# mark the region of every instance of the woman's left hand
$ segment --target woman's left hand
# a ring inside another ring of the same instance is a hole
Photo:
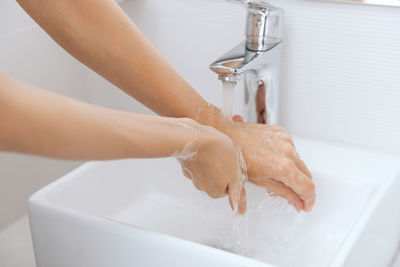
[[[248,180],[257,185],[264,187],[269,191],[284,198],[298,210],[310,211],[314,205],[315,199],[315,186],[312,180],[311,173],[296,151],[292,138],[283,127],[263,124],[243,123],[240,116],[235,116],[233,121],[229,118],[222,115],[220,110],[214,106],[209,105],[207,109],[200,112],[199,119],[203,124],[210,125],[229,136],[240,148],[243,154],[247,167]]]

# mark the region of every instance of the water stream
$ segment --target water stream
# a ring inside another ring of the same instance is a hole
[[[297,217],[293,208],[283,199],[278,199],[268,195],[266,191],[264,198],[256,203],[249,203],[248,209],[246,215],[239,215],[233,212],[231,215],[226,217],[227,223],[224,228],[219,229],[219,236],[215,238],[212,246],[241,255],[248,256],[253,255],[256,250],[262,249],[271,249],[270,257],[278,255],[277,250],[288,252],[293,248],[288,240],[292,241],[289,234],[296,229],[296,224],[291,217],[290,222],[281,222],[281,218],[286,218],[292,216]],[[271,212],[275,218],[275,222],[280,221],[279,224],[274,226],[278,231],[273,235],[264,238],[260,240],[255,240],[254,235],[249,237],[249,232],[255,231],[249,225],[249,219],[252,218],[250,222],[254,228],[254,216],[259,217],[265,211],[263,207],[273,204],[274,208],[269,210],[268,215],[263,219],[258,218],[258,223],[267,225],[271,223]],[[224,115],[230,118],[232,117],[232,111],[234,95],[237,84],[236,82],[230,82],[222,81],[223,94],[222,105],[222,111]],[[212,214],[216,214],[215,202],[211,200],[205,194],[206,214],[206,223],[212,228],[216,221]],[[266,246],[268,243],[273,241],[277,247]],[[281,231],[282,229],[286,234],[282,236]]]
[[[232,117],[232,110],[234,94],[237,83],[235,82],[230,82],[222,81],[223,89],[222,109],[222,111],[225,116]]]

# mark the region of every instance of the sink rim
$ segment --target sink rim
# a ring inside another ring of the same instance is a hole
[[[77,175],[95,167],[103,162],[88,162],[38,191],[29,198],[29,210],[34,209],[36,205],[40,205],[46,208],[50,208],[57,212],[61,211],[70,214],[70,215],[97,221],[98,223],[120,228],[129,229],[143,233],[149,234],[154,237],[161,238],[175,243],[178,241],[197,249],[205,249],[211,253],[220,255],[248,263],[257,264],[254,266],[276,266],[271,264],[263,262],[247,257],[239,255],[226,251],[201,244],[170,235],[143,229],[137,226],[127,224],[108,218],[90,214],[77,210],[53,203],[46,198],[46,193],[72,179],[77,178]],[[394,181],[399,178],[400,166],[397,170],[397,174],[390,177],[386,177],[380,180],[372,181],[367,181],[377,186],[368,202],[368,207],[363,209],[360,215],[357,219],[351,230],[346,236],[342,243],[332,258],[331,264],[335,266],[341,266],[345,261],[358,239],[360,234],[367,224],[382,199],[389,190]],[[351,148],[345,147],[345,150],[351,150],[360,153],[371,153],[376,157],[384,156],[392,158],[400,162],[400,157],[379,151],[374,151],[355,148]],[[322,141],[309,140],[306,142],[318,143]],[[324,145],[332,146],[331,142],[324,142]],[[337,144],[333,145],[337,147],[341,146]],[[324,168],[323,172],[328,172]],[[316,168],[317,172],[320,169]]]
[[[29,199],[28,203],[29,211],[35,208],[36,205],[40,205],[42,208],[56,212],[62,212],[72,217],[79,217],[80,220],[91,221],[97,225],[106,228],[117,228],[128,232],[130,235],[143,234],[153,239],[161,240],[174,243],[175,245],[186,246],[216,255],[231,259],[237,263],[250,264],[255,267],[259,266],[262,267],[277,267],[274,265],[251,258],[220,249],[194,242],[170,235],[146,229],[133,225],[125,223],[109,218],[90,214],[70,208],[54,204],[45,200],[44,201],[36,198],[36,193]],[[33,238],[34,238],[34,231],[30,231]],[[80,169],[79,166],[76,170]],[[28,215],[30,216],[30,211]]]

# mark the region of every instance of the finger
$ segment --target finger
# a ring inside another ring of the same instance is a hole
[[[229,202],[231,207],[234,212],[238,212],[239,214],[243,214],[245,213],[247,208],[247,204],[246,193],[243,185],[238,181],[228,185],[227,191],[229,199]]]
[[[193,184],[196,188],[197,190],[202,191],[203,191],[203,190],[200,185],[196,182],[196,179],[191,179]]]
[[[207,181],[207,187],[205,187],[205,190],[210,197],[216,199],[224,197],[227,193],[227,185],[225,184],[218,184],[211,182]]]
[[[191,180],[196,189],[200,191],[204,191],[203,190],[202,186],[199,185],[196,178],[190,170],[182,163],[181,164],[182,172],[184,176]]]
[[[241,215],[245,214],[247,210],[247,200],[246,191],[243,185],[242,191],[241,191],[237,207],[238,214]],[[231,197],[229,197],[229,202],[230,205],[233,211],[235,211],[235,206]],[[227,195],[229,196],[229,194]]]
[[[281,182],[277,181],[273,179],[269,179],[267,180],[263,180],[253,181],[256,185],[267,188],[268,190],[272,191],[274,195],[277,195],[284,198],[288,201],[289,204],[293,205],[296,209],[298,211],[300,211],[304,209],[304,203],[302,199],[290,188]]]
[[[234,120],[232,121],[243,122],[243,120],[242,116],[239,115],[235,115],[231,118]]]
[[[299,155],[291,144],[287,143],[284,143],[281,145],[284,152],[283,151],[283,155],[284,155],[293,161],[300,170],[301,171],[308,177],[311,179],[312,179],[312,175],[311,173],[305,164],[304,161],[301,160]]]
[[[241,215],[245,214],[247,209],[247,199],[245,187],[243,185],[240,195],[238,206],[238,214]]]
[[[281,168],[277,168],[278,170],[276,177],[278,181],[283,182],[287,186],[297,193],[304,202],[304,206],[306,211],[310,211],[314,205],[315,199],[315,186],[311,179],[308,178],[303,172],[298,169],[296,165],[292,160],[286,158],[282,159]]]
[[[188,169],[182,168],[183,175],[187,178],[191,179],[191,173],[187,170]]]
[[[311,179],[312,179],[312,175],[308,168],[304,162],[305,161],[301,160],[298,156],[295,161],[297,167],[305,174]]]
[[[185,165],[179,160],[179,161],[181,168],[183,174],[186,178],[191,179],[191,173]]]

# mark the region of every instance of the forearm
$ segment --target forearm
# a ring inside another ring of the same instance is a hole
[[[7,78],[0,73],[0,149],[10,151],[26,153],[58,158],[80,160],[98,160],[140,157],[164,157],[173,155],[183,150],[186,144],[192,143],[194,147],[201,145],[198,132],[194,129],[184,124],[181,120],[129,113],[95,106],[39,89],[29,85]]]
[[[201,120],[209,108],[207,103],[166,61],[116,3],[112,0],[18,0],[19,3],[34,20],[58,43],[71,54],[89,67],[157,113],[164,116],[185,117]]]

